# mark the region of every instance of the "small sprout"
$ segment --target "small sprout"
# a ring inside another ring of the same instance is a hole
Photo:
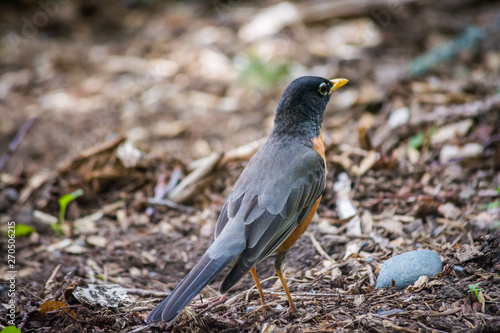
[[[23,224],[16,224],[15,229],[15,233],[17,237],[28,237],[31,233],[36,232],[36,229],[33,227]]]
[[[419,133],[411,137],[408,142],[408,148],[411,148],[416,149],[422,146],[424,142],[425,137],[424,132],[419,132]]]
[[[426,146],[429,144],[430,138],[436,134],[438,130],[438,128],[433,128],[426,131],[421,131],[417,134],[411,137],[408,141],[407,147],[409,148],[418,149]]]
[[[21,330],[18,329],[14,326],[9,326],[4,328],[3,328],[0,333],[21,333]]]
[[[479,282],[478,283],[469,285],[469,292],[474,292],[477,298],[478,292],[483,290],[483,288],[480,288],[479,285],[480,285],[481,281]]]
[[[65,217],[66,208],[68,204],[77,198],[83,195],[84,193],[82,189],[79,189],[69,194],[63,195],[59,200],[60,209],[59,214],[59,220],[57,224],[55,223],[51,225],[55,232],[59,235],[63,235],[62,229],[61,229],[64,223]]]

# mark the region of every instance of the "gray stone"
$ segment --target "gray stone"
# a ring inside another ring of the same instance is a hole
[[[377,279],[376,287],[381,288],[389,286],[392,286],[392,280],[395,280],[395,286],[399,289],[403,289],[417,281],[419,277],[424,275],[429,277],[433,277],[442,271],[442,263],[440,257],[435,251],[427,250],[415,250],[395,256],[387,260],[383,265]]]

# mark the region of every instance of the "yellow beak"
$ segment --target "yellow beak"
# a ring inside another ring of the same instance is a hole
[[[348,83],[348,80],[344,78],[339,78],[330,80],[333,84],[333,87],[330,89],[329,94],[330,94],[335,90],[343,86]]]

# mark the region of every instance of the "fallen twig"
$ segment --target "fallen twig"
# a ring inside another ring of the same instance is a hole
[[[127,333],[131,333],[144,332],[144,330],[148,328],[150,326],[148,325],[142,325],[140,326],[139,326],[129,331],[127,331]]]
[[[263,138],[256,140],[225,152],[223,156],[218,165],[219,166],[223,165],[229,162],[247,159],[251,158],[256,152],[264,143],[266,140],[266,138]],[[189,170],[193,170],[207,163],[207,162],[212,156],[208,156],[194,161],[189,164],[188,167]]]
[[[166,206],[174,209],[188,213],[195,211],[195,209],[191,207],[179,204],[173,201],[166,199],[161,199],[149,198],[148,201],[149,204],[154,205]]]
[[[161,199],[165,197],[169,192],[173,190],[179,181],[182,176],[182,169],[180,165],[176,165],[173,170],[169,181],[165,186],[165,174],[161,174],[158,178],[158,180],[157,184],[154,189],[155,193],[154,199]]]
[[[328,1],[313,3],[306,2],[298,8],[298,12],[301,13],[301,17],[304,22],[318,22],[333,18],[338,18],[354,16],[362,16],[371,13],[372,15],[379,9],[391,8],[393,4],[393,0],[342,0],[338,1]],[[397,6],[419,2],[419,0],[400,0]]]
[[[25,311],[24,316],[23,314],[23,318],[19,326],[17,327],[20,332],[24,327],[27,321],[29,315],[28,311]]]
[[[418,125],[422,123],[434,123],[438,125],[455,121],[460,118],[469,118],[478,116],[489,111],[493,108],[500,106],[500,95],[498,94],[473,102],[450,106],[437,106],[431,113],[423,115],[417,119],[415,121],[412,125]]]
[[[208,174],[212,171],[222,158],[222,155],[218,153],[212,153],[208,158],[204,160],[204,163],[200,165],[193,171],[188,175],[172,190],[167,198],[175,202],[180,203],[185,201],[191,198],[200,187],[200,181]]]
[[[53,269],[49,277],[46,281],[44,285],[43,293],[46,294],[52,293],[51,292],[52,286],[54,283],[55,277],[57,274],[61,266],[60,264]]]
[[[266,140],[266,138],[263,138],[256,140],[244,145],[226,152],[223,157],[220,164],[224,164],[228,162],[251,158],[264,143]]]
[[[10,143],[8,147],[6,152],[4,153],[0,159],[0,171],[4,168],[12,155],[18,147],[27,133],[34,123],[37,118],[33,117],[35,118],[30,118],[24,122],[14,138]]]
[[[335,263],[335,260],[327,254],[316,239],[312,233],[308,233],[310,239],[313,245],[318,252],[320,254],[327,260],[333,263]]]
[[[104,142],[98,144],[87,149],[82,152],[78,153],[76,157],[71,158],[62,164],[62,166],[58,169],[58,173],[61,173],[71,169],[76,168],[78,164],[92,156],[96,155],[109,150],[113,150],[126,140],[126,135],[120,135],[115,138],[111,140]]]
[[[222,295],[220,296],[207,302],[206,302],[199,304],[195,304],[191,306],[194,308],[205,308],[210,306],[216,303],[220,303],[224,301],[226,297],[226,295]]]
[[[213,303],[209,305],[201,311],[194,316],[193,316],[188,320],[185,321],[176,327],[177,329],[181,328],[185,326],[197,318],[200,318],[201,315],[218,306],[224,306],[224,303],[220,303],[225,299],[225,295],[223,295],[219,297]]]
[[[162,199],[167,195],[173,190],[179,181],[182,176],[182,169],[180,165],[176,165],[169,180],[168,184],[165,184],[165,180],[166,176],[165,173],[159,174],[157,184],[154,189],[154,197],[148,199],[148,203],[155,205],[164,205],[178,210],[185,211],[190,208],[179,205],[171,200]],[[149,215],[153,215],[156,211],[154,207],[149,207],[145,212]]]
[[[33,175],[28,182],[28,185],[22,190],[18,200],[18,204],[23,204],[29,197],[32,193],[45,183],[54,179],[60,174],[76,167],[86,159],[96,154],[109,150],[114,149],[127,138],[123,134],[114,139],[101,143],[82,152],[75,157],[69,159],[65,162],[56,171],[48,172],[43,171],[40,173]]]

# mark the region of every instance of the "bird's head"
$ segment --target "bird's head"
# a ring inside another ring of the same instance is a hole
[[[345,85],[349,80],[341,78],[330,80],[321,77],[309,76],[305,76],[296,79],[290,83],[284,92],[275,112],[277,122],[284,126],[290,124],[313,123],[319,127],[322,121],[324,112],[327,104],[333,91]]]

